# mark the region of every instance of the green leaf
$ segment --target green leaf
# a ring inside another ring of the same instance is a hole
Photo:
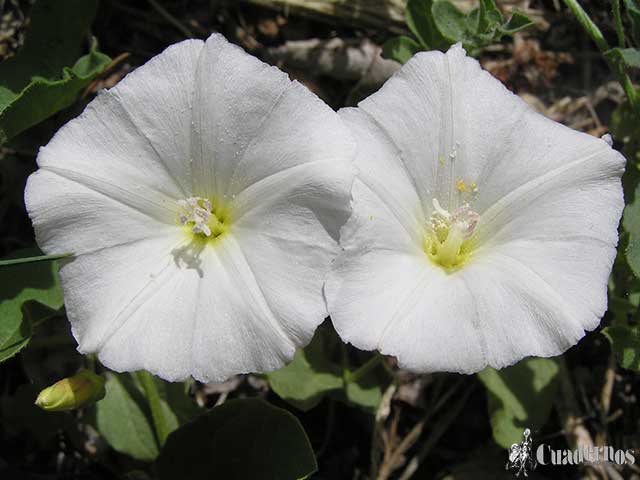
[[[346,382],[345,389],[345,394],[348,402],[372,413],[376,413],[382,397],[381,383],[372,371],[371,373],[354,382]]]
[[[88,30],[97,8],[97,0],[38,0],[32,9],[31,24],[24,46],[18,55],[0,64],[0,144],[24,130],[72,104],[78,93],[110,63],[110,58],[98,52],[92,47],[90,53],[79,59]]]
[[[502,25],[499,30],[503,34],[507,35],[511,35],[531,26],[535,24],[529,17],[522,13],[517,11],[514,11],[509,21]]]
[[[383,56],[386,58],[392,59],[404,64],[416,53],[422,50],[422,47],[414,40],[408,37],[401,36],[388,40],[383,46]]]
[[[636,186],[634,202],[626,205],[623,216],[623,227],[629,234],[629,241],[626,251],[626,255],[628,263],[636,277],[640,277],[640,185]]]
[[[303,411],[307,411],[315,407],[329,391],[343,388],[342,369],[328,360],[328,343],[330,342],[329,333],[321,326],[316,332],[311,342],[306,348],[298,350],[291,363],[276,371],[265,374],[273,391],[286,402]]]
[[[611,49],[605,53],[605,56],[617,64],[621,66],[625,69],[635,69],[640,68],[640,50],[633,48],[620,48],[616,47]]]
[[[433,17],[440,33],[447,41],[447,46],[457,42],[465,42],[468,37],[468,25],[467,16],[459,10],[452,4],[447,1],[435,1],[432,7]]]
[[[40,315],[34,318],[33,314],[38,309],[29,309],[29,302],[37,302],[51,310],[57,310],[63,306],[63,296],[58,282],[56,261],[47,263],[32,263],[0,267],[0,363],[14,355],[27,345],[32,335],[32,324],[42,319]],[[33,255],[39,251],[35,249],[29,249],[14,252],[13,256],[21,257]],[[40,310],[42,316],[47,313]]]
[[[158,459],[157,470],[160,480],[220,478],[227,480],[259,479],[263,480],[303,479],[317,470],[317,464],[309,441],[297,418],[287,411],[273,406],[259,399],[230,400],[177,430],[170,435]]]
[[[640,47],[640,6],[636,0],[623,0],[626,8],[627,15],[631,23],[632,29],[632,34],[634,42],[636,46]]]
[[[487,33],[495,30],[503,23],[503,17],[494,0],[480,0],[477,28],[476,33]]]
[[[640,371],[640,327],[618,326],[611,326],[603,329],[601,333],[607,337],[617,358],[619,363],[623,368]]]
[[[427,50],[440,49],[445,49],[449,44],[441,35],[436,26],[432,10],[433,0],[409,0],[407,4],[406,13],[406,21],[407,25],[412,32]]]
[[[558,387],[558,378],[559,366],[556,360],[543,358],[528,358],[513,366],[500,370],[488,368],[477,374],[479,378],[487,389],[489,410],[494,439],[497,444],[505,448],[521,440],[523,430],[528,427],[533,431],[538,430],[548,419]]]
[[[298,351],[291,363],[279,370],[265,374],[270,383],[271,388],[279,397],[300,410],[307,411],[318,405],[325,396],[329,395],[333,398],[349,405],[355,405],[369,412],[375,411],[381,399],[382,389],[390,381],[386,372],[380,365],[381,356],[377,355],[370,358],[362,367],[355,369],[349,366],[345,356],[341,365],[333,361],[344,353],[342,345],[336,333],[329,324],[323,324],[316,332],[310,344],[305,348]]]
[[[100,433],[115,450],[139,460],[148,461],[154,460],[158,454],[158,447],[151,424],[143,409],[144,400],[127,375],[117,375],[113,373],[107,373],[106,390],[105,398],[96,404],[96,427]]]

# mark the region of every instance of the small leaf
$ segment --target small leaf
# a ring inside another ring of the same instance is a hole
[[[636,326],[632,327],[624,326],[611,326],[603,329],[601,333],[607,337],[617,358],[620,365],[624,368],[637,371],[640,371],[640,328]]]
[[[606,52],[605,56],[617,64],[622,66],[625,69],[629,69],[633,68],[635,69],[640,68],[640,50],[633,48],[618,48],[616,47]]]
[[[381,383],[372,371],[371,373],[355,382],[347,382],[345,386],[345,392],[348,402],[357,406],[371,413],[375,413],[380,403],[382,396]]]
[[[522,13],[517,11],[514,11],[509,21],[504,24],[500,27],[500,33],[507,35],[511,35],[531,26],[535,24],[529,17]]]
[[[437,1],[433,3],[432,10],[437,27],[442,36],[447,39],[447,46],[457,42],[466,42],[468,36],[468,25],[467,16],[455,7],[454,5],[447,1]]]
[[[291,363],[276,371],[265,374],[273,391],[286,402],[303,411],[307,411],[315,407],[327,393],[343,387],[342,371],[340,367],[328,360],[328,344],[331,340],[330,333],[323,327],[317,329],[313,339],[306,348],[298,350]]]
[[[383,56],[386,58],[392,59],[404,64],[416,53],[422,50],[421,46],[417,42],[410,38],[402,36],[388,40],[383,46]]]
[[[513,366],[500,370],[488,368],[478,373],[478,377],[486,387],[488,395],[488,401],[494,440],[499,445],[505,448],[521,440],[523,430],[528,427],[534,432],[542,426],[548,419],[558,387],[557,379],[559,370],[557,361],[545,358],[528,358]]]
[[[432,11],[433,0],[409,0],[407,4],[406,13],[406,21],[407,25],[412,32],[427,50],[440,49],[446,49],[450,44],[445,40],[437,29]]]
[[[309,345],[296,353],[292,362],[278,371],[265,374],[270,383],[271,388],[279,397],[300,410],[307,411],[318,405],[325,396],[329,395],[333,398],[349,405],[355,405],[370,413],[374,412],[380,401],[383,387],[389,382],[388,373],[379,365],[383,357],[377,355],[372,357],[360,367],[354,370],[349,364],[338,335],[328,322],[319,327]]]
[[[476,33],[489,33],[494,31],[503,21],[503,17],[494,0],[480,0],[477,28],[476,29]]]
[[[36,301],[52,310],[57,310],[63,306],[63,296],[58,282],[56,262],[44,262],[5,266],[0,269],[0,362],[4,361],[14,355],[28,344],[32,334],[32,322],[40,320],[29,315],[26,302]],[[38,252],[35,248],[14,252],[13,256],[23,257],[32,256]],[[29,311],[35,312],[36,308]]]
[[[93,47],[89,53],[78,60],[91,22],[94,18],[97,7],[97,0],[38,0],[31,11],[31,23],[24,46],[16,56],[0,64],[0,144],[73,103],[79,91],[98,75],[110,62],[110,58],[98,52]]]
[[[126,375],[118,375],[111,373],[107,373],[106,390],[105,398],[96,404],[96,427],[100,433],[115,450],[139,460],[150,461],[155,459],[158,454],[158,447],[151,424],[142,407],[144,400]]]
[[[285,410],[273,406],[259,399],[243,399],[229,401],[173,432],[168,438],[158,460],[157,469],[160,480],[219,478],[229,480],[260,479],[264,480],[303,479],[317,470],[317,464],[309,441],[297,418]]]
[[[640,185],[636,186],[634,202],[626,205],[623,216],[623,227],[629,234],[629,242],[626,251],[626,255],[628,263],[636,277],[640,277]]]

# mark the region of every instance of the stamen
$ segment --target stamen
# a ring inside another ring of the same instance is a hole
[[[451,213],[443,209],[437,199],[432,200],[434,209],[429,222],[429,230],[425,239],[425,250],[431,260],[447,270],[453,270],[458,268],[466,261],[470,254],[470,240],[479,221],[479,215],[473,211],[468,203],[464,203]]]
[[[205,237],[218,236],[224,231],[224,222],[219,219],[214,212],[211,201],[200,197],[191,197],[184,200],[179,200],[178,204],[182,210],[179,215],[178,220],[181,225],[187,225],[191,227],[191,232],[195,234],[204,235]]]

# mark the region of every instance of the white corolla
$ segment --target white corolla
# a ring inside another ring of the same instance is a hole
[[[446,52],[418,53],[376,93],[355,107],[339,112],[358,141],[357,174],[352,193],[353,214],[341,232],[342,255],[335,264],[325,287],[329,311],[340,337],[360,348],[397,356],[401,366],[418,371],[476,372],[489,365],[500,369],[526,356],[553,356],[567,349],[598,324],[607,306],[607,280],[616,254],[617,228],[623,206],[621,182],[625,159],[604,140],[571,130],[536,113],[488,73],[458,45]]]
[[[72,252],[75,257],[63,263],[60,273],[67,313],[81,352],[97,352],[102,363],[117,371],[145,369],[171,381],[191,376],[204,381],[217,381],[238,373],[276,369],[292,358],[296,348],[305,345],[327,313],[322,287],[332,261],[338,253],[338,230],[348,217],[354,144],[338,115],[299,83],[290,81],[284,73],[257,60],[216,34],[205,41],[187,41],[176,44],[127,76],[116,87],[97,96],[80,117],[63,127],[38,155],[39,170],[29,178],[24,198],[42,250],[49,254]]]

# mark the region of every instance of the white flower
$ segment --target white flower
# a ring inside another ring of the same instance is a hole
[[[355,163],[359,170],[352,192],[353,215],[340,233],[344,249],[324,287],[330,313],[340,337],[362,349],[375,349],[398,357],[401,366],[418,371],[476,372],[489,365],[500,369],[530,355],[551,357],[567,349],[598,324],[607,306],[607,280],[616,254],[617,228],[624,202],[620,179],[626,161],[604,141],[569,129],[536,113],[468,57],[459,45],[445,54],[434,52],[417,54],[375,94],[359,104],[359,108],[339,112],[354,133],[360,150]]]
[[[80,117],[68,123],[38,155],[39,170],[30,177],[24,197],[41,247],[46,253],[74,252],[75,258],[63,264],[60,273],[67,313],[81,352],[97,352],[103,364],[117,371],[145,369],[171,381],[191,376],[204,381],[219,381],[236,373],[277,369],[292,357],[296,348],[305,345],[327,313],[322,292],[323,282],[339,249],[337,242],[338,230],[348,217],[354,145],[339,116],[299,83],[290,81],[284,73],[257,60],[216,34],[205,41],[187,41],[174,45],[126,77],[114,88],[97,96]]]

